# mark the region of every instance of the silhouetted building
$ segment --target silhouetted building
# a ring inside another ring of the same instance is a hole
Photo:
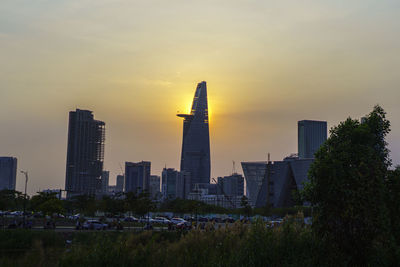
[[[223,194],[227,196],[238,196],[242,197],[244,194],[244,179],[242,175],[236,173],[229,176],[222,177],[218,177],[218,194]]]
[[[266,161],[254,162],[242,162],[242,166],[246,181],[247,191],[247,196],[251,205],[254,207],[263,207],[267,206],[276,207],[290,207],[296,205],[295,193],[303,188],[303,182],[307,181],[308,170],[314,159],[302,159],[291,157],[289,157],[282,161],[269,162],[269,165]]]
[[[176,184],[177,176],[179,175],[179,171],[176,170],[172,168],[164,168],[162,172],[162,191],[163,199],[175,199],[176,197]]]
[[[7,189],[11,190],[15,190],[16,186],[17,161],[17,159],[13,157],[0,157],[0,190]]]
[[[149,192],[150,188],[150,180],[151,162],[143,161],[138,163],[126,162],[125,165],[125,192],[133,192],[139,194],[144,191]]]
[[[116,180],[116,186],[115,191],[118,192],[123,192],[124,190],[124,179],[125,181],[124,175],[117,175]]]
[[[183,135],[180,170],[192,173],[191,174],[192,189],[195,183],[210,183],[210,152],[209,129],[208,113],[207,92],[206,82],[204,81],[197,85],[197,88],[194,97],[190,114],[177,114],[178,117],[184,118],[183,129]]]
[[[103,168],[104,152],[105,130],[105,123],[101,121],[95,120],[92,111],[76,109],[76,111],[70,111],[69,116],[68,141],[67,153],[66,176],[66,182],[65,187],[67,191],[67,197],[84,194],[95,195],[101,185],[101,177]]]
[[[298,122],[298,154],[299,158],[314,158],[314,154],[327,139],[327,121],[321,121],[303,120]]]
[[[179,198],[183,199],[187,199],[189,192],[190,194],[191,188],[191,174],[190,172],[182,171],[178,174],[176,182],[176,197]]]
[[[111,172],[107,171],[103,171],[102,173],[101,180],[101,194],[105,195],[108,194],[109,178],[109,173]]]
[[[150,178],[150,184],[149,182],[150,189],[149,191],[151,199],[157,199],[160,193],[160,176],[155,175],[151,175]]]
[[[191,174],[188,172],[180,172],[172,168],[164,168],[162,174],[162,193],[163,199],[171,199],[180,198],[185,199],[190,191],[191,185]]]

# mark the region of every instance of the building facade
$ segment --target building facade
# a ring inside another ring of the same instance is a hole
[[[101,121],[95,120],[92,111],[76,109],[76,111],[70,111],[69,116],[68,141],[67,151],[66,178],[65,188],[67,192],[67,198],[77,195],[87,194],[90,195],[95,195],[101,185],[101,177],[103,169],[105,134],[105,123]]]
[[[9,190],[15,190],[16,186],[17,163],[17,159],[13,157],[0,157],[0,190],[8,189]]]
[[[150,188],[150,180],[151,162],[143,161],[138,163],[128,162],[125,163],[125,192],[134,192],[135,194],[139,194],[145,191],[149,192]]]
[[[319,148],[327,139],[327,122],[325,121],[301,120],[303,121],[298,121],[298,155],[300,159],[309,158],[314,158],[314,154]]]
[[[208,114],[207,89],[206,82],[204,81],[197,85],[196,91],[194,97],[190,114],[177,114],[178,117],[184,118],[183,127],[183,132],[180,171],[190,172],[191,176],[192,188],[194,183],[210,183],[210,172],[211,168],[210,161],[209,119]]]

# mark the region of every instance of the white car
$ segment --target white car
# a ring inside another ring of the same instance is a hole
[[[153,220],[154,223],[169,224],[170,222],[171,221],[167,219],[162,217],[155,217]]]
[[[107,229],[108,225],[106,224],[104,224],[97,220],[88,220],[86,221],[85,221],[82,227],[83,229],[90,230],[103,230]]]
[[[183,223],[187,226],[190,226],[191,225],[190,222],[187,221],[181,218],[179,218],[175,217],[171,219],[171,222],[176,225],[182,223]]]

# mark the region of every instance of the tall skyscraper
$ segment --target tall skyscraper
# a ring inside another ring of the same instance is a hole
[[[65,187],[67,191],[67,197],[84,194],[95,195],[101,185],[101,177],[103,168],[105,133],[105,123],[101,121],[95,120],[92,111],[76,109],[76,111],[70,111],[69,116],[68,143],[67,150],[66,179]]]
[[[137,194],[141,193],[141,192],[145,191],[149,192],[150,188],[150,180],[151,162],[143,161],[138,163],[126,162],[125,165],[125,192],[133,192]]]
[[[118,192],[123,192],[124,190],[124,175],[117,175],[116,180],[116,186],[115,191]]]
[[[298,154],[299,158],[314,158],[314,154],[319,148],[327,139],[327,121],[321,121],[303,120],[298,122]]]
[[[190,172],[191,176],[191,189],[193,189],[193,185],[197,183],[210,183],[210,152],[209,129],[207,93],[206,82],[204,81],[197,85],[197,88],[194,97],[190,114],[177,114],[178,117],[184,118],[183,129],[183,135],[180,170],[183,171]]]
[[[13,157],[0,157],[0,190],[6,189],[11,190],[15,190],[16,186],[17,161],[17,159]]]

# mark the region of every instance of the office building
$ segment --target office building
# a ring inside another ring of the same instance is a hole
[[[184,172],[180,172],[172,168],[164,168],[162,174],[162,195],[164,200],[168,199],[172,199],[179,198],[183,199],[187,198],[191,188],[191,173],[183,171]]]
[[[209,128],[209,124],[206,81],[203,81],[197,85],[195,95],[193,100],[190,114],[177,114],[178,117],[184,118],[183,127],[183,133],[180,170],[183,171],[190,172],[191,178],[192,188],[194,183],[210,183],[210,151]]]
[[[107,171],[103,171],[102,173],[101,180],[101,194],[106,195],[108,194],[109,178],[109,173],[111,172]]]
[[[123,192],[124,190],[124,182],[125,178],[124,175],[117,175],[116,180],[116,186],[115,191],[118,192]]]
[[[217,182],[218,180],[218,194],[222,194],[228,196],[238,196],[242,197],[244,194],[244,179],[242,175],[240,174],[235,173],[231,175],[223,177],[218,177]]]
[[[321,121],[303,120],[298,122],[298,155],[300,159],[309,158],[314,158],[314,154],[319,148],[327,139],[327,121]]]
[[[0,157],[0,190],[8,189],[9,190],[15,190],[16,186],[17,161],[17,159],[13,157]]]
[[[87,194],[90,195],[95,195],[101,185],[101,177],[103,169],[105,134],[105,123],[101,121],[95,120],[92,111],[76,109],[76,111],[70,111],[69,116],[68,141],[67,152],[66,177],[65,188],[67,192],[67,198],[77,195]]]
[[[149,192],[150,188],[150,180],[151,162],[143,161],[138,163],[128,162],[125,163],[125,192],[134,192],[135,194],[139,194],[145,191]]]

